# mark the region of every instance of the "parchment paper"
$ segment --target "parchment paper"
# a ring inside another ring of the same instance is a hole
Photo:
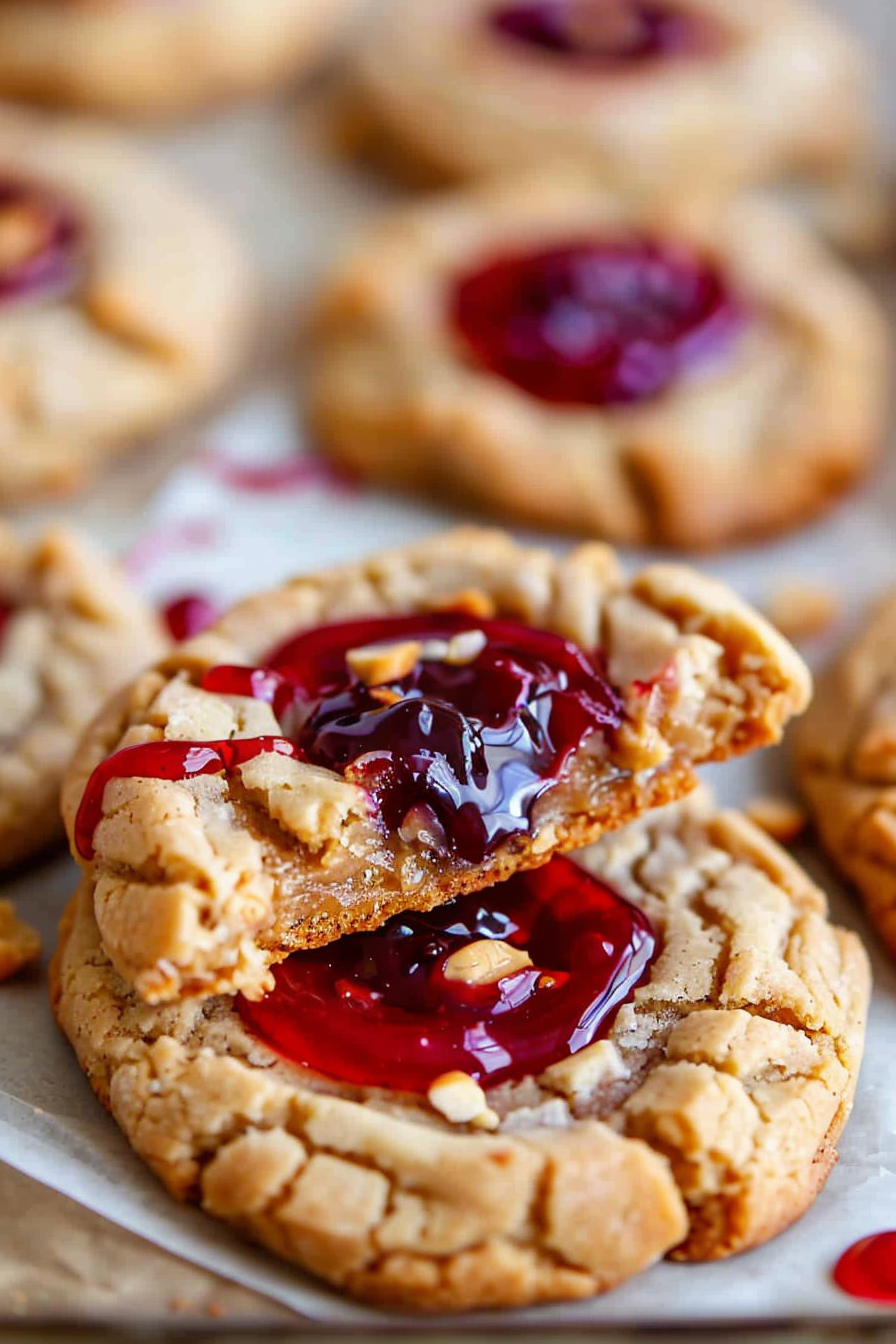
[[[377,546],[400,543],[459,520],[457,515],[348,486],[312,462],[293,487],[268,494],[235,493],[226,483],[222,461],[275,462],[299,449],[295,379],[282,356],[295,316],[296,295],[308,295],[321,267],[387,194],[383,187],[321,154],[321,127],[312,101],[298,115],[289,107],[250,111],[156,140],[155,147],[201,182],[241,226],[259,257],[272,313],[266,348],[236,405],[200,429],[116,469],[87,500],[54,513],[79,520],[117,550],[130,550],[132,569],[145,590],[157,599],[196,590],[225,602],[311,566],[361,555]],[[896,979],[857,910],[816,855],[807,850],[806,864],[830,892],[836,918],[862,932],[872,951],[876,983],[863,1076],[837,1168],[809,1215],[769,1246],[727,1263],[705,1266],[660,1265],[603,1300],[524,1313],[526,1323],[665,1324],[863,1317],[882,1313],[842,1296],[829,1281],[830,1266],[852,1239],[896,1222]],[[137,1159],[93,1097],[50,1017],[44,969],[0,989],[0,1159],[163,1247],[323,1322],[384,1323],[390,1318],[345,1301],[298,1272],[243,1244],[234,1234],[199,1213],[175,1205]],[[837,629],[806,652],[818,663],[849,633],[868,599],[896,582],[896,461],[891,460],[865,488],[821,523],[775,545],[713,559],[708,566],[760,604],[786,577],[814,578],[840,592],[845,614]],[[59,915],[76,882],[75,866],[62,857],[21,874],[2,889],[42,931],[51,949]],[[710,772],[722,800],[731,804],[783,785],[786,758],[778,751]],[[840,7],[873,37],[880,55],[896,63],[896,34],[889,0],[840,1]],[[181,465],[165,479],[163,469],[180,453]],[[894,291],[888,278],[877,276],[877,289]],[[46,514],[25,520],[36,527]]]

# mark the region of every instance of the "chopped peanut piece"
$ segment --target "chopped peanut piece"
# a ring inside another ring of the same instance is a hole
[[[764,796],[750,800],[745,810],[750,820],[773,839],[782,844],[792,843],[805,829],[808,822],[807,814],[799,805],[784,797]]]
[[[475,1123],[478,1127],[495,1128],[491,1121],[492,1112],[488,1106],[484,1091],[470,1075],[461,1071],[451,1071],[435,1079],[428,1089],[428,1099],[432,1107],[452,1123]]]
[[[776,592],[768,605],[767,614],[770,620],[785,637],[792,640],[804,640],[819,634],[829,627],[839,614],[839,599],[830,589],[821,585],[798,581],[782,585]]]
[[[401,694],[389,687],[380,686],[372,688],[370,692],[371,698],[386,706],[390,706],[401,702],[403,698]]]
[[[479,589],[472,588],[463,590],[431,604],[431,609],[437,611],[445,611],[461,613],[482,620],[493,619],[497,613],[496,605],[491,596]]]
[[[10,269],[27,261],[46,243],[48,236],[47,218],[37,205],[23,203],[17,206],[11,206],[0,212],[0,268]]]
[[[515,948],[503,940],[482,939],[459,949],[448,958],[444,967],[445,978],[450,981],[461,981],[473,985],[491,984],[532,965],[531,959],[526,951]]]
[[[473,662],[485,648],[487,644],[487,638],[482,630],[471,630],[459,633],[450,640],[445,657],[445,661],[453,665],[463,665]]]
[[[421,643],[417,641],[404,641],[391,644],[375,645],[349,650],[345,657],[350,671],[368,686],[376,686],[400,680],[409,675],[420,660],[422,649]]]
[[[18,918],[15,908],[9,900],[0,900],[0,981],[9,978],[25,967],[38,959],[41,952],[41,940],[36,930]]]

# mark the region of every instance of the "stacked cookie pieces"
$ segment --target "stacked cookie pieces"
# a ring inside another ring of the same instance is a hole
[[[803,1211],[825,1177],[850,1103],[861,1048],[868,973],[859,943],[827,924],[824,896],[743,818],[717,814],[703,795],[684,803],[697,765],[772,742],[809,697],[808,673],[788,645],[727,589],[680,566],[654,566],[626,581],[606,547],[584,547],[560,561],[497,534],[468,530],[293,583],[241,605],[109,703],[84,738],[65,787],[64,811],[84,880],[66,917],[52,975],[55,1010],[98,1094],[166,1185],[349,1292],[373,1299],[440,1310],[587,1295],[609,1288],[668,1252],[703,1260],[757,1244]],[[573,863],[563,853],[592,843]]]

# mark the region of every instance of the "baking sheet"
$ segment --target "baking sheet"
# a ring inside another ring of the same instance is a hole
[[[296,414],[297,388],[285,354],[294,325],[296,296],[308,296],[325,262],[387,197],[387,189],[321,154],[322,126],[312,98],[298,113],[289,106],[233,114],[222,121],[155,140],[155,147],[199,181],[228,211],[256,249],[269,298],[271,319],[259,364],[235,405],[217,419],[116,469],[88,499],[54,512],[78,521],[124,554],[145,591],[159,599],[195,590],[225,602],[302,570],[410,540],[459,520],[456,515],[357,488],[333,476],[310,458],[290,486],[271,493],[236,491],[227,483],[229,463],[275,464],[301,450]],[[827,869],[810,852],[806,862],[831,893],[836,918],[862,932],[873,951],[875,984],[865,1065],[839,1165],[809,1215],[769,1246],[727,1263],[705,1266],[660,1265],[604,1299],[503,1317],[502,1323],[674,1324],[880,1316],[883,1312],[842,1296],[829,1281],[831,1263],[852,1240],[896,1221],[896,974],[879,954],[855,906],[842,895]],[[0,998],[0,1159],[175,1253],[266,1294],[320,1322],[386,1323],[391,1317],[344,1301],[316,1282],[244,1244],[226,1228],[169,1200],[97,1104],[49,1016],[45,972],[4,985]],[[896,581],[896,460],[891,460],[868,486],[819,524],[772,546],[714,558],[707,566],[761,604],[785,578],[809,578],[831,585],[842,597],[845,614],[837,629],[807,652],[817,663],[848,633],[868,599]],[[62,858],[23,873],[3,887],[53,946],[56,921],[77,880],[73,864]],[[712,782],[725,802],[736,803],[782,785],[786,761],[779,751],[711,771]],[[841,1],[842,8],[896,58],[896,35],[889,0]],[[896,314],[893,282],[881,275],[874,280]],[[182,463],[171,475],[164,474],[177,455]],[[649,557],[632,553],[632,565]]]

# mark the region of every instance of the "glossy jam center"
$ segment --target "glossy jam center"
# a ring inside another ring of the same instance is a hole
[[[66,203],[47,191],[20,182],[0,181],[0,303],[68,293],[80,278],[84,237],[82,224],[76,214]]]
[[[684,246],[640,238],[582,242],[491,258],[456,281],[449,299],[450,319],[474,359],[486,369],[546,402],[602,406],[643,402],[663,393],[685,370],[725,355],[746,314],[717,268]]]
[[[896,1303],[896,1231],[885,1231],[860,1239],[842,1255],[834,1269],[833,1277],[838,1286],[847,1293],[857,1298],[884,1303]]]
[[[427,914],[405,913],[394,917],[376,932],[345,937],[326,947],[296,954],[275,970],[276,989],[259,1003],[241,1002],[241,1013],[247,1026],[278,1052],[297,1063],[346,1082],[422,1093],[439,1074],[459,1069],[491,1085],[537,1073],[608,1032],[616,1011],[644,978],[656,949],[651,927],[641,912],[568,860],[557,857],[544,867],[517,875],[486,891],[466,895]],[[498,939],[527,952],[533,964],[491,984],[473,985],[450,977],[449,956],[475,942]]]
[[[505,4],[492,11],[490,22],[495,32],[529,47],[593,66],[611,68],[665,58],[698,55],[715,50],[719,36],[709,16],[669,3],[652,3],[648,0],[528,0],[528,3]]]
[[[528,831],[532,807],[585,739],[596,732],[611,732],[621,725],[622,704],[595,661],[562,637],[506,621],[479,621],[456,612],[349,622],[305,632],[273,652],[263,668],[217,667],[203,677],[202,688],[223,695],[250,696],[270,703],[295,757],[340,773],[369,792],[386,830],[423,843],[439,853],[476,863],[507,836]],[[102,791],[123,764],[129,774],[177,779],[178,753],[222,744],[153,743],[114,755],[95,773],[86,791],[79,822],[79,851],[91,853],[93,829],[102,813]],[[350,670],[351,651],[410,645],[420,649],[409,670],[368,683]],[[458,661],[450,641],[472,636],[476,653]],[[233,742],[232,749],[251,750],[246,742]]]

